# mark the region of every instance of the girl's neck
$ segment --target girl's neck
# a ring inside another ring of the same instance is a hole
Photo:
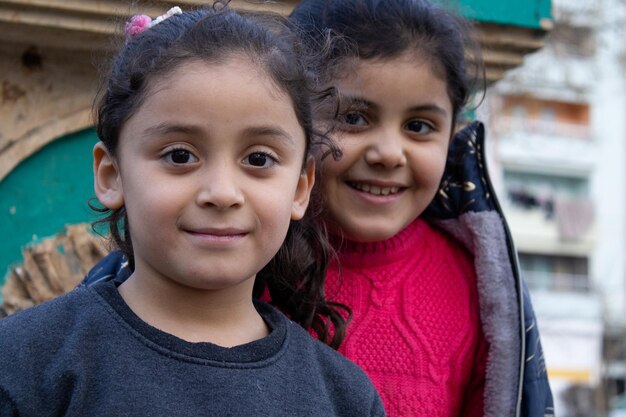
[[[426,221],[418,217],[417,219],[393,236],[385,240],[370,242],[360,242],[347,239],[337,235],[331,235],[331,243],[340,256],[341,264],[345,266],[349,266],[360,265],[364,267],[373,267],[390,263],[414,253],[423,241],[424,236],[429,227]]]
[[[251,342],[267,336],[270,332],[267,325],[257,311],[252,300],[252,287],[254,280],[250,279],[241,285],[221,290],[200,290],[184,286],[169,280],[144,276],[136,270],[119,288],[120,294],[131,310],[145,322],[158,329],[190,342],[209,342],[226,348]]]

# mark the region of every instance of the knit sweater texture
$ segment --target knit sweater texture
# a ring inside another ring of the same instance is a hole
[[[346,338],[339,351],[358,364],[369,376],[380,393],[388,415],[394,417],[422,416],[435,417],[462,416],[467,417],[482,416],[487,347],[481,328],[476,280],[471,256],[452,238],[419,219],[389,240],[371,243],[360,243],[348,241],[334,241],[339,249],[339,263],[332,263],[327,274],[326,289],[327,298],[350,306],[353,316]]]

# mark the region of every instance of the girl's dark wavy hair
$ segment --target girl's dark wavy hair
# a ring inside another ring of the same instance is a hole
[[[323,100],[324,93],[316,94],[309,64],[309,55],[303,53],[300,40],[287,20],[271,13],[237,12],[228,8],[225,2],[218,2],[211,8],[191,11],[173,16],[153,27],[128,39],[114,58],[96,107],[97,133],[111,155],[116,156],[121,129],[126,121],[138,110],[153,84],[186,62],[199,60],[215,64],[223,63],[234,54],[244,55],[265,71],[278,88],[290,97],[298,120],[305,133],[306,149],[303,167],[313,147],[325,146],[334,154],[340,153],[328,138],[315,132],[312,121],[311,109],[313,101]],[[257,275],[253,295],[258,298],[267,290],[273,304],[300,325],[315,332],[320,340],[337,348],[345,335],[346,317],[350,310],[343,305],[326,301],[324,294],[324,278],[332,249],[328,243],[325,230],[317,218],[321,211],[313,205],[320,199],[313,197],[311,206],[301,221],[291,221],[285,241],[276,255]],[[112,239],[129,261],[129,268],[135,269],[130,225],[124,207],[115,211],[92,205],[93,209],[107,215],[97,223],[107,225]]]
[[[302,0],[289,17],[290,21],[299,27],[303,34],[303,38],[311,49],[325,52],[324,59],[319,60],[316,68],[322,82],[330,85],[337,76],[350,76],[349,58],[372,59],[394,59],[408,52],[419,53],[446,82],[449,96],[453,107],[453,125],[474,92],[484,92],[484,69],[479,45],[473,35],[470,22],[451,11],[428,0]]]

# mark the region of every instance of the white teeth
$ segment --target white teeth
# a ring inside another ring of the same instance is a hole
[[[399,187],[383,187],[361,183],[352,183],[353,187],[361,191],[369,193],[375,195],[381,195],[386,196],[390,194],[394,194],[399,191]]]

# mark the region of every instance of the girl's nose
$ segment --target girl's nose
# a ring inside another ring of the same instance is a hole
[[[196,201],[198,205],[206,207],[213,207],[221,210],[233,207],[237,207],[243,205],[245,199],[238,176],[234,173],[229,173],[228,169],[213,169],[208,172],[202,174],[203,176],[200,187],[197,193]]]
[[[382,167],[391,169],[404,166],[407,161],[402,136],[397,134],[378,131],[372,139],[365,153],[365,160],[369,165]]]

